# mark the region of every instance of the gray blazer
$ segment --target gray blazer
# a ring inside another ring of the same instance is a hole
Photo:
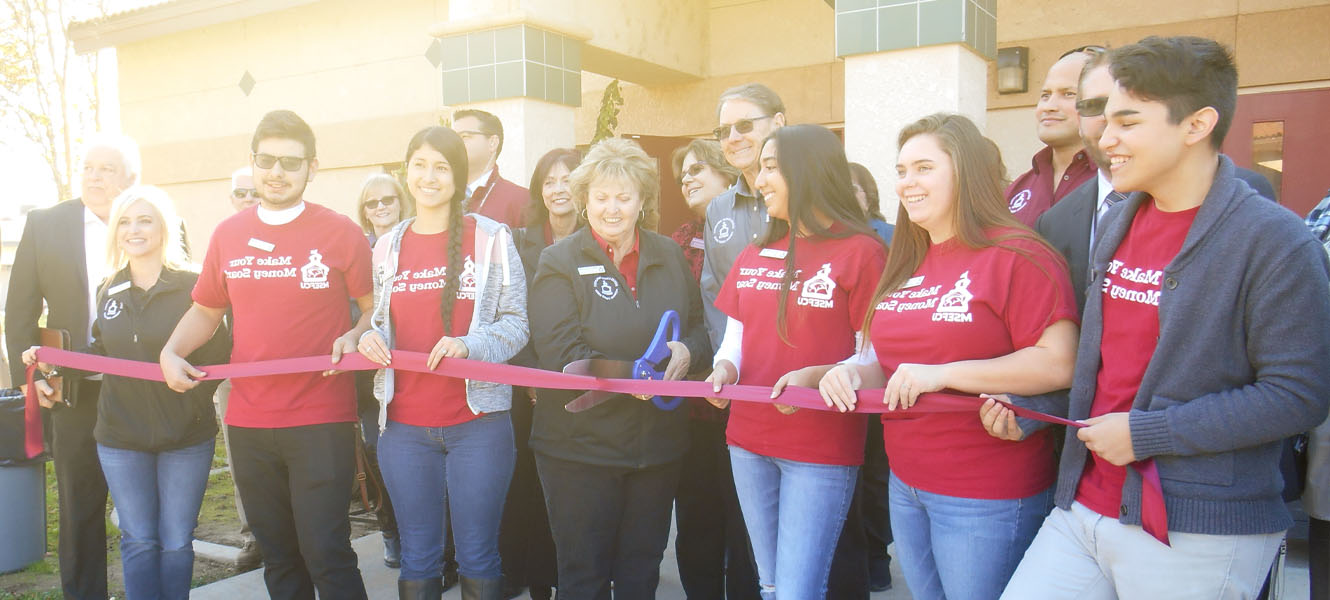
[[[530,336],[526,310],[526,284],[522,264],[507,226],[473,212],[467,215],[477,221],[474,254],[477,295],[468,332],[458,338],[467,346],[469,359],[491,362],[506,362],[525,346]],[[393,277],[396,273],[402,236],[415,218],[408,218],[397,225],[377,242],[374,249],[374,281],[375,305],[371,326],[383,337],[389,348],[394,348],[394,330],[390,312]],[[511,406],[511,386],[468,379],[466,385],[468,407],[476,414],[510,410]],[[393,397],[394,374],[392,369],[380,369],[375,376],[374,394],[380,402],[379,428],[386,424],[387,407]]]

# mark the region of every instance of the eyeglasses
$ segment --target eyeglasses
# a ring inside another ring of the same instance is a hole
[[[386,208],[395,204],[398,199],[397,195],[386,195],[377,200],[367,200],[362,206],[371,210],[376,210],[381,206]]]
[[[1078,53],[1085,53],[1098,56],[1108,51],[1105,47],[1098,45],[1086,45],[1069,50],[1061,55],[1059,59]]]
[[[492,135],[498,135],[496,134],[489,134],[482,131],[470,130],[460,130],[455,132],[464,140],[471,136],[488,137]]]
[[[288,172],[294,172],[300,170],[309,158],[303,157],[284,156],[279,157],[268,154],[256,153],[251,155],[255,166],[261,169],[271,169],[276,164],[280,163],[282,170]]]
[[[730,125],[722,125],[711,131],[716,139],[722,141],[729,137],[732,129],[736,130],[740,134],[747,134],[753,131],[755,122],[764,119],[772,118],[772,115],[757,116],[759,117],[741,119]]]
[[[1076,101],[1075,105],[1077,112],[1080,117],[1098,117],[1104,114],[1106,104],[1108,97],[1084,98]]]
[[[682,175],[680,177],[680,183],[682,183],[683,179],[687,177],[695,178],[701,174],[707,167],[706,163],[700,162],[695,162],[683,171]]]
[[[259,197],[257,190],[250,188],[235,188],[231,193],[234,199],[242,200],[248,197],[258,199]]]

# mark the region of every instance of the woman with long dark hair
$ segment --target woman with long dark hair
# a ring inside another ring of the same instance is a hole
[[[849,169],[841,143],[833,133],[821,126],[801,125],[779,128],[762,145],[756,188],[761,191],[772,223],[765,237],[741,252],[715,304],[730,317],[709,380],[717,388],[729,384],[775,385],[778,390],[788,384],[814,385],[819,374],[804,368],[839,361],[854,354],[856,328],[870,309],[874,284],[885,263],[887,249],[871,229],[851,190]],[[864,452],[866,420],[863,415],[748,403],[732,404],[727,433],[734,479],[757,566],[763,598],[815,599],[825,597],[832,558],[852,497]],[[729,403],[714,399],[718,407]]]
[[[995,155],[973,123],[961,115],[936,114],[906,126],[899,135],[896,192],[901,201],[889,262],[873,295],[874,310],[861,321],[862,338],[871,342],[868,352],[828,370],[819,385],[825,399],[839,408],[853,409],[856,389],[886,387],[884,401],[890,410],[909,410],[921,394],[945,390],[965,394],[1010,392],[1027,396],[1062,389],[1071,383],[1077,336],[1077,311],[1064,261],[1054,249],[1012,217],[1003,199]],[[992,438],[984,429],[977,412],[922,414],[910,419],[883,418],[884,442],[890,461],[890,521],[901,566],[912,595],[920,599],[986,599],[998,597],[1050,508],[1054,476],[1051,434],[1047,429],[1014,443]]]
[[[428,353],[431,370],[448,357],[504,363],[528,341],[525,284],[518,255],[506,226],[476,214],[463,215],[467,158],[461,139],[450,128],[432,127],[418,132],[407,145],[406,182],[418,215],[400,223],[382,237],[375,246],[375,303],[373,328],[362,335],[357,349],[370,360],[388,365],[391,348]],[[441,574],[445,529],[454,530],[463,599],[490,600],[501,598],[501,563],[498,548],[499,522],[514,463],[510,386],[426,373],[400,372],[383,368],[376,377],[375,391],[381,402],[379,459],[386,486],[394,502],[401,545],[400,598],[437,599],[442,592]]]
[[[555,549],[534,457],[529,445],[536,389],[514,386],[511,414],[517,451],[514,473],[503,515],[500,543],[504,569],[505,595],[516,595],[526,586],[534,600],[549,600],[557,583]],[[525,213],[525,226],[514,232],[514,240],[522,261],[528,286],[532,283],[541,253],[546,247],[572,234],[584,223],[573,203],[569,177],[580,161],[580,152],[570,148],[555,148],[538,159],[529,184],[530,202]],[[509,363],[529,367],[539,367],[532,343],[528,343]]]

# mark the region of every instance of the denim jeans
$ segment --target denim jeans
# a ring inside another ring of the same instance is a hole
[[[1026,498],[997,500],[964,498],[936,494],[908,486],[892,473],[889,484],[890,519],[901,568],[913,598],[920,600],[990,600],[998,597],[1039,529],[1052,504],[1053,487]]]
[[[378,459],[387,489],[393,500],[401,544],[401,580],[438,578],[442,569],[444,538],[450,522],[456,545],[460,576],[479,579],[497,579],[502,575],[498,544],[500,521],[515,459],[513,432],[508,412],[494,412],[465,423],[447,427],[420,427],[389,421],[378,442]]]
[[[1284,532],[1247,535],[1213,535],[1169,532],[1170,546],[1165,546],[1137,525],[1125,525],[1074,502],[1069,510],[1057,508],[1048,516],[1001,597],[1014,600],[1109,600],[1137,598],[1198,598],[1232,600],[1256,598],[1283,539]]]
[[[97,450],[110,492],[120,518],[122,564],[126,596],[130,598],[188,598],[194,558],[192,546],[193,536],[207,483],[215,442],[210,439],[197,445],[154,453],[115,448],[97,444]]]
[[[758,571],[763,600],[786,599],[807,600],[825,598],[833,555],[853,496],[859,467],[809,463],[758,455],[736,446],[729,446],[735,485]]]

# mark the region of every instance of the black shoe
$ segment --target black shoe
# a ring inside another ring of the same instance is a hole
[[[398,580],[398,592],[399,600],[439,600],[443,592],[442,584],[440,579],[408,580]]]
[[[502,580],[498,578],[492,579],[481,579],[465,577],[460,578],[462,600],[504,600]]]
[[[534,600],[552,600],[555,596],[551,587],[547,586],[535,586],[529,588],[530,597]]]
[[[457,585],[459,581],[458,566],[456,563],[446,563],[443,568],[442,575],[442,590],[446,591]]]
[[[873,592],[879,592],[891,589],[892,585],[892,579],[890,571],[890,558],[883,560],[869,560],[869,580],[870,578],[869,589]]]
[[[400,552],[400,540],[397,538],[384,537],[384,563],[388,568],[397,569],[401,567]]]

